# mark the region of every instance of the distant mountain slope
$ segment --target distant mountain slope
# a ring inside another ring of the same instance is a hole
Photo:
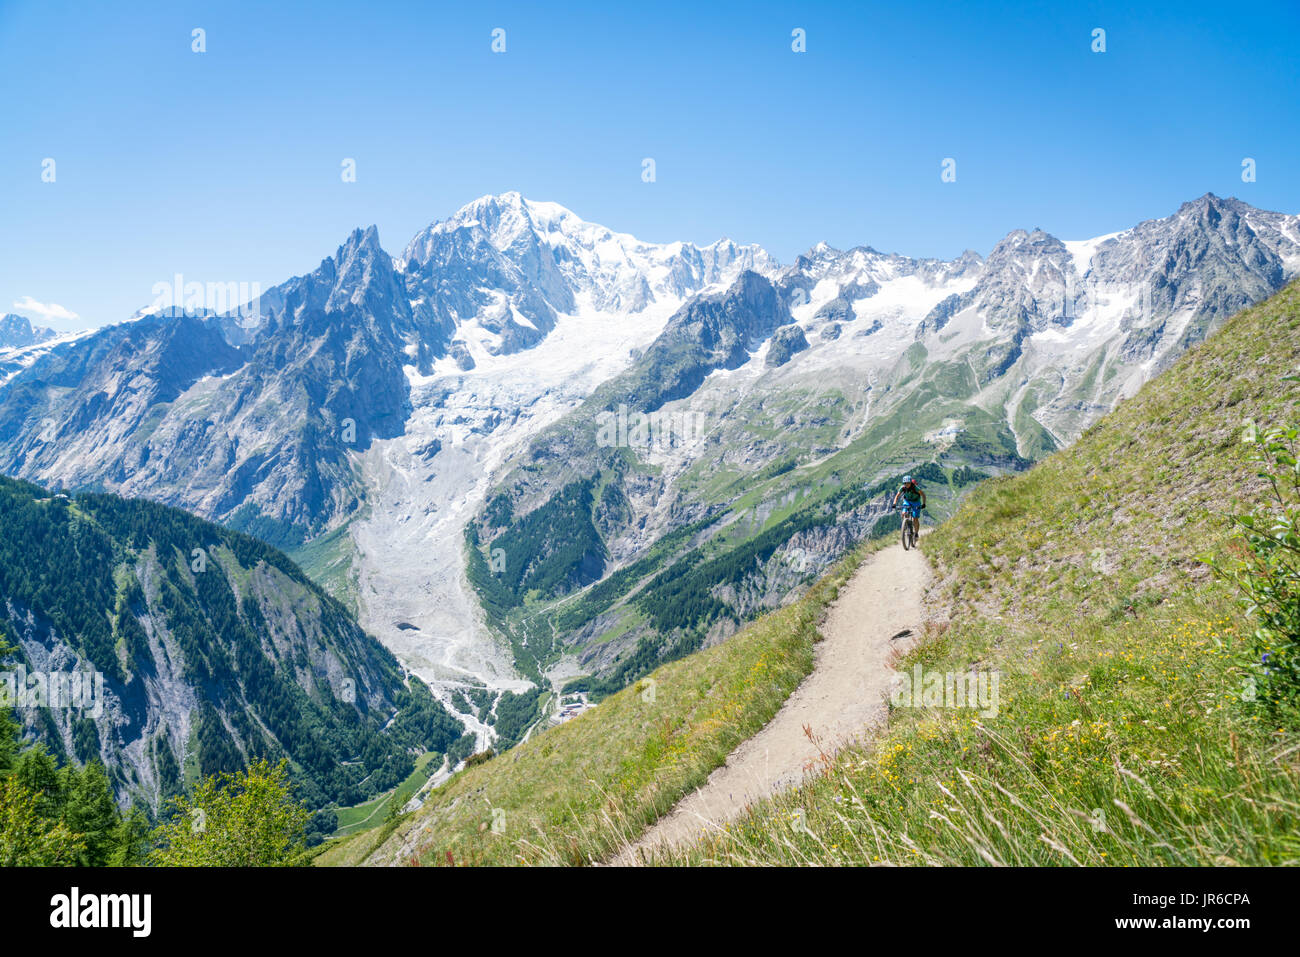
[[[228,323],[216,317],[181,314],[147,315],[50,348],[0,388],[0,441],[10,457],[8,472],[73,488],[98,487],[148,497],[218,518],[280,545],[299,545],[306,535],[355,510],[361,500],[348,450],[367,447],[374,437],[398,435],[409,411],[399,321],[410,313],[388,257],[379,249],[374,231],[357,231],[312,275],[271,291],[282,312],[270,316],[256,338],[232,346]]]
[[[352,804],[402,781],[412,770],[412,750],[445,751],[464,731],[418,681],[406,682],[396,660],[282,554],[258,541],[166,506],[109,495],[54,496],[28,483],[0,478],[0,627],[29,673],[99,672],[103,677],[91,710],[47,706],[39,700],[17,711],[29,732],[40,736],[53,751],[81,762],[96,758],[105,762],[119,797],[133,796],[155,806],[195,776],[240,768],[257,757],[289,757],[302,795],[311,805]]]

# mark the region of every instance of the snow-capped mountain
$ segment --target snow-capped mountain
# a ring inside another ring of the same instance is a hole
[[[1039,401],[1026,413],[1060,440],[1074,437],[1121,395],[1129,394],[1230,315],[1270,294],[1300,273],[1300,217],[1257,210],[1238,200],[1205,195],[1166,218],[1144,222],[1131,229],[1085,241],[1063,241],[1039,229],[1011,231],[983,260],[970,251],[951,263],[920,262],[882,256],[869,249],[840,254],[821,248],[800,259],[781,282],[796,290],[817,279],[807,306],[794,312],[816,334],[835,337],[850,304],[856,319],[868,319],[869,325],[852,327],[855,335],[893,328],[899,346],[911,339],[925,344],[928,362],[950,361],[963,353],[982,392],[1015,368],[1025,382],[1044,375],[1057,396]]]
[[[27,318],[16,314],[6,314],[0,317],[0,349],[12,349],[35,345],[53,338],[56,334],[53,330],[43,327],[34,327]]]
[[[535,345],[553,329],[559,316],[581,314],[637,314],[656,304],[674,304],[710,285],[731,279],[743,268],[776,268],[763,250],[723,240],[702,248],[687,243],[651,244],[584,221],[558,204],[527,201],[516,192],[477,199],[447,220],[435,223],[410,240],[397,264],[407,281],[413,311],[423,323],[443,329],[453,336],[452,356],[465,368],[484,356],[513,352]]]
[[[1264,298],[1300,272],[1300,218],[1206,195],[1165,218],[1092,240],[1062,241],[1041,230],[1011,232],[989,253],[942,261],[819,245],[783,268],[756,245],[648,243],[585,221],[562,207],[508,193],[481,198],[418,233],[395,259],[382,249],[376,229],[357,230],[315,270],[262,293],[254,308],[217,315],[158,313],[70,338],[0,352],[0,471],[52,485],[102,487],[182,506],[289,547],[316,577],[359,609],[363,622],[411,668],[442,687],[479,683],[518,688],[542,669],[612,673],[652,645],[642,662],[683,641],[715,640],[752,610],[783,601],[791,589],[872,528],[872,503],[850,492],[911,463],[936,462],[994,471],[1016,467],[1062,444],[1240,307]],[[651,576],[683,548],[705,569],[755,543],[744,577],[693,584],[712,596],[708,620],[681,627],[631,604],[631,590],[579,621],[574,589],[632,567],[624,580],[652,595]],[[609,448],[595,439],[597,418],[620,408],[705,422],[689,440]],[[523,595],[567,609],[525,622]],[[795,548],[802,554],[799,576],[771,564]],[[508,542],[537,552],[509,556]],[[500,572],[492,549],[508,553]]]

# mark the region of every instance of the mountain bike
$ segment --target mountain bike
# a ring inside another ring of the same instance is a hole
[[[912,520],[914,516],[919,524],[920,511],[924,506],[919,503],[910,503],[904,502],[901,507],[902,512],[901,531],[903,548],[907,551],[916,544],[917,531]]]

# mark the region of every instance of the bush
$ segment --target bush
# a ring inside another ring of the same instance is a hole
[[[1260,710],[1272,720],[1295,727],[1300,713],[1300,473],[1296,445],[1300,430],[1293,428],[1260,430],[1253,422],[1248,422],[1241,441],[1253,445],[1253,458],[1260,466],[1259,476],[1268,482],[1268,495],[1248,513],[1233,517],[1243,531],[1235,565],[1228,570],[1228,576],[1237,584],[1247,613],[1258,625],[1246,638],[1244,665],[1248,674],[1241,696],[1247,707]]]
[[[211,776],[197,786],[192,798],[179,798],[172,819],[154,831],[155,848],[150,855],[149,863],[160,866],[219,866],[236,867],[293,865],[305,848],[309,811],[294,799],[285,760],[274,766],[265,761],[256,761],[244,772]]]

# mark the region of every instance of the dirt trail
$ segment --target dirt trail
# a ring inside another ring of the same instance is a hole
[[[738,816],[751,803],[798,784],[819,758],[818,746],[829,754],[858,738],[885,719],[891,653],[908,647],[919,633],[923,617],[922,594],[930,575],[928,565],[918,550],[905,551],[898,543],[869,557],[841,591],[821,627],[823,638],[816,646],[814,668],[763,730],[740,744],[698,790],[679,801],[676,807],[612,862],[623,865],[634,864],[644,851],[666,844],[675,846]],[[804,727],[811,728],[818,744],[810,740]],[[898,638],[905,629],[912,633]]]

